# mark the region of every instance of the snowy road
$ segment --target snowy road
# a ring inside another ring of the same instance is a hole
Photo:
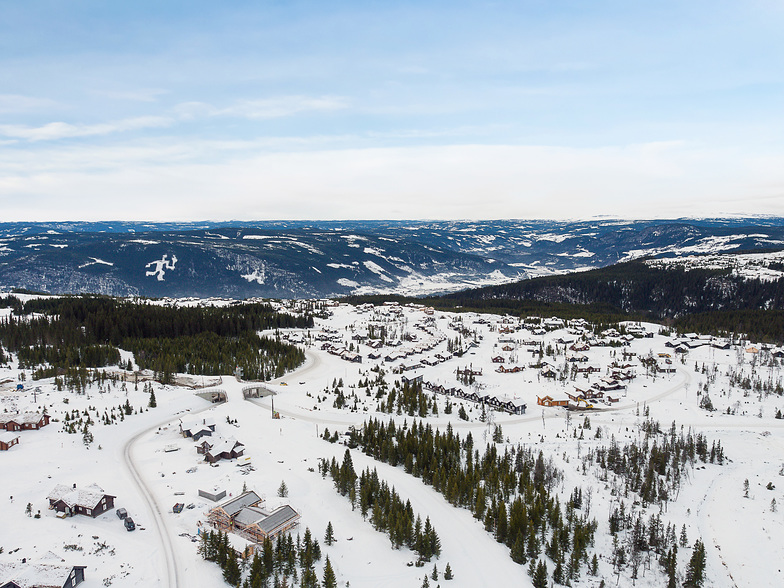
[[[174,416],[170,417],[138,433],[129,439],[123,446],[123,456],[126,467],[145,502],[152,517],[153,523],[162,549],[162,553],[166,569],[166,576],[160,578],[160,584],[168,588],[180,588],[183,575],[182,563],[178,560],[173,549],[171,532],[162,513],[161,508],[135,461],[133,453],[135,443],[143,437],[172,422]],[[207,405],[201,410],[188,412],[191,415],[210,409],[212,405]]]
[[[153,517],[154,526],[162,548],[166,569],[166,578],[160,578],[162,586],[174,588],[179,588],[180,584],[179,578],[180,574],[178,563],[174,555],[170,534],[158,504],[134,462],[133,453],[133,444],[145,435],[172,420],[167,420],[137,434],[128,440],[124,446],[123,453],[125,464],[148,508]]]

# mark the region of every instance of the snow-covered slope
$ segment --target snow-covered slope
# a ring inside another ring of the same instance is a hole
[[[0,286],[63,293],[89,292],[115,295],[269,297],[320,297],[361,293],[430,294],[596,268],[646,256],[664,257],[776,248],[784,245],[784,219],[770,218],[661,221],[397,221],[177,223],[0,223]]]

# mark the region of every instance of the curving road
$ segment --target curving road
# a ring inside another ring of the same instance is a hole
[[[180,588],[180,579],[182,575],[172,544],[170,532],[160,508],[152,492],[147,485],[134,460],[133,453],[133,445],[142,437],[152,431],[171,422],[174,417],[170,417],[136,434],[126,441],[123,447],[123,458],[126,466],[135,484],[153,516],[153,522],[162,547],[166,568],[166,581],[162,584],[169,588]],[[192,415],[210,409],[211,405],[199,410],[188,413]]]
[[[165,585],[174,588],[179,588],[179,572],[177,562],[173,550],[170,536],[166,524],[159,507],[133,460],[132,447],[137,440],[159,425],[143,431],[135,435],[127,441],[123,448],[123,455],[126,466],[131,474],[133,480],[153,516],[154,525],[162,547],[166,566],[166,580]],[[160,425],[172,420],[169,419]]]
[[[133,446],[140,438],[159,427],[169,423],[175,418],[171,416],[165,420],[136,434],[127,441],[123,447],[123,458],[134,482],[152,514],[156,532],[163,549],[166,571],[164,585],[170,588],[180,588],[184,574],[175,555],[170,530],[153,493],[147,485],[134,460],[133,453]],[[343,419],[338,419],[333,415],[323,415],[302,407],[302,411],[278,409],[281,414],[287,417],[325,425],[345,425],[361,423],[367,416],[363,413],[355,414],[347,413]],[[691,383],[691,375],[686,369],[677,369],[685,377],[676,384],[662,392],[646,399],[646,403],[658,401],[682,389]],[[286,375],[286,378],[301,378],[309,372],[318,368],[321,360],[317,354],[307,351],[308,361],[297,370]],[[542,415],[527,415],[522,417],[506,420],[504,424],[517,424],[541,419]],[[633,409],[631,405],[596,410],[596,412],[613,412]],[[453,428],[478,427],[477,423],[463,422],[452,423]],[[266,398],[250,400],[258,406],[266,408],[270,405]],[[561,412],[545,415],[545,419],[564,418]],[[200,410],[188,413],[192,415],[211,408],[211,404]],[[232,394],[228,394],[228,402],[232,401]]]

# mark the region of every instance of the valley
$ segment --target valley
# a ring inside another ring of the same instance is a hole
[[[596,329],[584,321],[441,312],[422,305],[350,305],[330,302],[312,327],[263,332],[304,349],[306,361],[292,373],[263,382],[264,397],[245,399],[245,391],[256,385],[230,374],[190,380],[197,388],[154,382],[152,373],[109,366],[92,373],[80,391],[47,378],[35,381],[12,359],[3,370],[2,411],[7,414],[46,410],[52,421],[40,430],[19,432],[19,443],[1,454],[5,470],[17,473],[6,480],[8,524],[15,534],[2,541],[3,556],[35,561],[50,550],[85,568],[85,586],[222,585],[221,568],[198,555],[200,533],[208,531],[209,510],[247,489],[262,495],[267,511],[288,503],[301,515],[294,535],[308,529],[321,544],[322,560],[313,563],[319,579],[328,555],[340,586],[421,586],[437,566],[439,580],[428,580],[433,586],[528,585],[530,561],[545,563],[550,579],[561,556],[565,575],[571,547],[554,553],[548,525],[520,564],[511,558],[514,541],[501,537],[489,496],[481,518],[459,498],[449,498],[439,481],[364,453],[361,432],[370,420],[406,428],[424,426],[465,439],[470,434],[478,454],[541,456],[549,474],[548,493],[565,511],[597,523],[584,560],[561,581],[576,586],[599,586],[602,581],[658,587],[668,580],[662,563],[669,528],[677,535],[676,575],[683,581],[697,538],[706,546],[705,575],[713,586],[777,586],[782,576],[769,562],[780,556],[781,450],[781,349],[756,342],[676,334],[651,323],[628,323]],[[369,466],[423,517],[428,516],[440,539],[441,555],[417,568],[417,555],[405,546],[397,549],[320,472],[320,459],[343,461],[347,447],[357,473]],[[96,482],[133,516],[138,529],[128,533],[112,512],[93,518],[78,515],[60,521],[45,500],[56,483],[85,487]],[[179,429],[199,419],[215,423],[212,436],[241,442],[243,456],[209,464]],[[656,477],[653,494],[638,457],[683,435],[694,457]],[[250,543],[237,533],[229,533],[231,544],[241,553]],[[279,310],[297,315],[308,307],[294,302],[280,304]],[[338,541],[329,547],[322,541],[329,522]],[[226,498],[213,502],[198,493],[226,491]],[[645,543],[633,540],[635,525],[645,527]],[[573,405],[573,409],[537,404],[547,400]],[[224,394],[226,402],[210,403],[216,391]],[[448,562],[455,579],[441,577]],[[171,511],[175,502],[187,505],[179,514]],[[579,507],[571,503],[577,490],[582,498]],[[525,499],[513,490],[506,500]],[[283,481],[288,495],[278,496]],[[122,361],[133,358],[121,349]]]

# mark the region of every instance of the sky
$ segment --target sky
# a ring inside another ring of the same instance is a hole
[[[373,1],[79,1],[0,1],[0,221],[83,220],[466,219],[579,219],[603,216],[634,218],[784,214],[784,0],[661,0],[657,2],[528,0],[489,2]]]

